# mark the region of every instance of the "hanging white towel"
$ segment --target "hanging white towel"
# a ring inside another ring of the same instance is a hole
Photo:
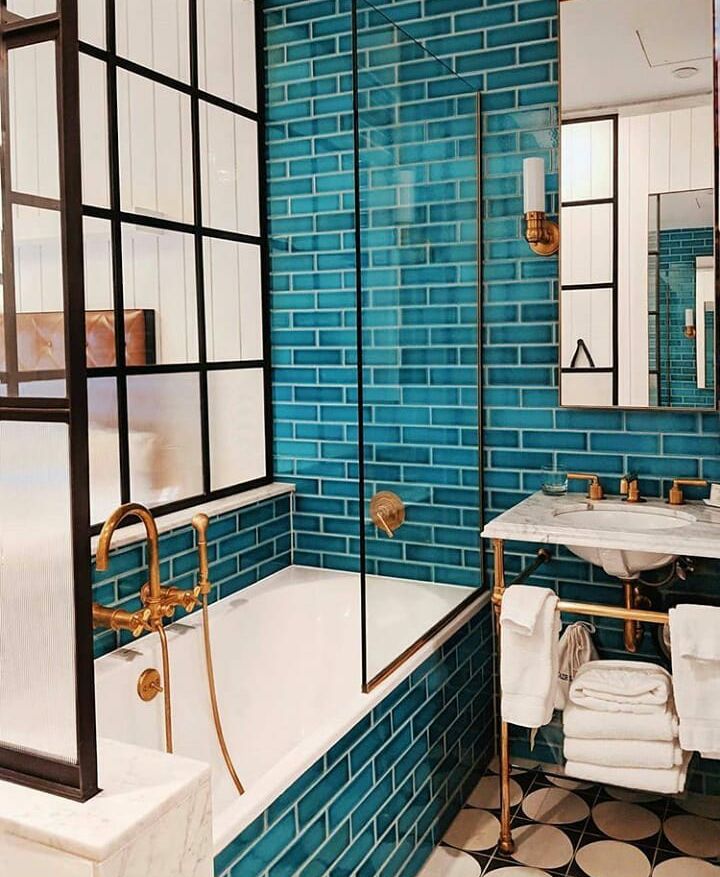
[[[583,739],[564,736],[564,755],[567,760],[573,762],[583,762],[620,768],[640,768],[669,769],[682,764],[683,753],[676,741],[659,741],[595,739]]]
[[[676,739],[678,734],[678,720],[671,700],[665,711],[645,714],[622,712],[602,712],[581,707],[571,702],[567,704],[563,716],[564,733],[568,736],[576,738],[596,739],[600,738],[625,740],[672,741]]]
[[[580,621],[568,626],[561,636],[559,644],[559,679],[556,693],[555,708],[559,710],[564,710],[568,702],[570,686],[580,667],[590,661],[598,660],[598,654],[591,637],[591,627],[585,622]]]
[[[672,692],[672,680],[669,673],[659,666],[651,663],[632,661],[602,661],[589,662],[580,668],[570,688],[570,700],[577,705],[598,711],[648,713],[665,711]]]
[[[633,789],[643,790],[665,794],[677,794],[684,791],[690,757],[690,753],[685,753],[682,764],[668,770],[644,768],[617,768],[582,762],[566,762],[565,770],[566,776],[588,781]]]
[[[720,608],[684,604],[670,610],[669,619],[675,699],[679,721],[679,737],[682,748],[688,751],[698,750],[707,758],[720,758]]]
[[[548,723],[552,718],[558,675],[558,646],[561,621],[557,608],[558,598],[552,590],[532,586],[516,585],[505,590],[500,616],[501,634],[501,650],[500,669],[502,694],[501,707],[503,721],[523,727],[537,728]]]

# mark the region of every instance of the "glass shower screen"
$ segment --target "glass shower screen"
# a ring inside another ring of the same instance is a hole
[[[361,487],[364,511],[361,564],[364,617],[364,688],[369,689],[422,645],[427,638],[478,596],[483,581],[480,535],[479,354],[479,93],[412,36],[412,23],[399,27],[391,21],[394,8],[358,0],[355,12],[356,151],[358,244],[358,314],[361,342]]]

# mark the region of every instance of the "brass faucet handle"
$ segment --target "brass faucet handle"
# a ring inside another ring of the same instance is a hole
[[[684,494],[682,488],[683,486],[702,487],[708,487],[707,480],[694,478],[680,479],[674,479],[667,500],[668,504],[676,506],[685,504]]]
[[[174,615],[176,607],[181,607],[189,614],[195,609],[198,604],[201,592],[200,584],[191,589],[183,589],[172,586],[161,588],[161,607],[164,616],[171,619]],[[144,592],[147,586],[143,587]]]
[[[641,495],[638,476],[633,475],[622,477],[620,485],[620,494],[625,497],[625,501],[629,503],[641,503],[645,502]]]
[[[106,607],[94,602],[92,609],[93,628],[105,628],[116,631],[130,631],[135,638],[139,637],[143,632],[150,630],[151,611],[147,608],[133,612],[128,612],[118,608]]]
[[[589,482],[587,498],[594,501],[599,501],[604,499],[604,490],[597,474],[587,473],[568,473],[568,479],[585,481]]]

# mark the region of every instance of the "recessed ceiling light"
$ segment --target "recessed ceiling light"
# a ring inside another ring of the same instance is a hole
[[[673,70],[673,74],[676,78],[683,79],[688,79],[693,77],[699,73],[699,68],[694,66],[683,66]]]

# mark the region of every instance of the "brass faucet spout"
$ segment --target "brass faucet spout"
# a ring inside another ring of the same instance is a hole
[[[150,511],[144,506],[138,503],[127,503],[116,509],[110,516],[105,523],[100,534],[96,554],[96,568],[102,572],[108,569],[110,545],[114,534],[119,525],[128,517],[137,517],[143,524],[146,530],[149,574],[147,605],[151,613],[151,622],[154,627],[162,622],[163,613],[161,605],[163,601],[160,578],[159,539],[156,523]]]

